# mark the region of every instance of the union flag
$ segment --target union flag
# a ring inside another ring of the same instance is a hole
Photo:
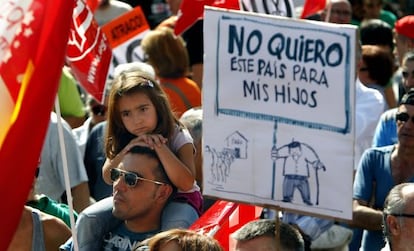
[[[0,129],[0,164],[1,173],[0,192],[4,202],[0,208],[0,215],[4,215],[0,232],[0,250],[7,250],[9,244],[18,225],[22,210],[33,182],[35,173],[53,105],[57,91],[64,61],[74,1],[38,0],[2,0],[0,7]]]
[[[93,96],[98,101],[103,102],[105,93],[104,92],[105,86],[112,57],[112,51],[108,40],[95,20],[92,12],[87,4],[82,0],[76,0],[76,5],[73,11],[73,15],[67,49],[66,60],[71,68],[74,75],[79,82],[89,94]]]

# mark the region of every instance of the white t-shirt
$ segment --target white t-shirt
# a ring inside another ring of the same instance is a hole
[[[381,115],[384,110],[385,105],[385,101],[382,95],[378,90],[364,86],[357,78],[356,85],[356,90],[355,127],[355,135],[356,139],[355,146],[355,162],[354,169],[356,169],[358,165],[363,152],[367,149],[371,147],[374,134],[377,124]]]
[[[59,142],[57,114],[51,112],[51,117],[41,154],[39,175],[36,182],[35,192],[39,194],[44,194],[53,199],[59,201],[61,196],[65,190],[65,183],[63,166],[62,155]],[[64,142],[66,153],[69,178],[71,188],[88,181],[88,179],[82,156],[73,134],[72,134],[70,126],[62,119],[62,123],[64,138]]]

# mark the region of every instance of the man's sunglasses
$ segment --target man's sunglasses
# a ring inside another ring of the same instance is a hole
[[[411,121],[414,123],[414,115],[413,117],[409,117],[411,116],[409,114],[404,112],[401,112],[396,114],[396,119],[397,121],[406,122],[411,118]]]
[[[92,105],[91,109],[94,115],[100,116],[104,116],[106,114],[107,108],[105,105],[97,104],[93,106]]]
[[[139,176],[135,173],[126,171],[116,168],[112,168],[110,171],[110,177],[112,182],[116,182],[122,175],[124,177],[124,181],[127,186],[132,188],[136,186],[139,180],[140,181],[145,181],[153,183],[157,185],[165,185],[165,183],[148,179]]]
[[[391,215],[397,217],[403,217],[410,218],[414,218],[414,214],[403,214],[405,213],[400,214],[396,214],[395,214],[392,213],[387,215]]]
[[[406,71],[402,71],[402,74],[403,78],[407,79],[411,73],[412,78],[413,76],[414,78],[414,71],[410,72]]]

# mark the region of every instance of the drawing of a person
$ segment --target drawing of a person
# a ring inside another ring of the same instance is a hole
[[[317,169],[324,168],[318,157],[312,148],[311,148],[306,144],[294,141],[277,149],[276,159],[284,158],[283,171],[284,180],[283,183],[283,202],[292,202],[295,189],[298,189],[301,195],[303,202],[308,205],[313,205],[310,199],[310,192],[308,180],[310,176],[310,167]]]

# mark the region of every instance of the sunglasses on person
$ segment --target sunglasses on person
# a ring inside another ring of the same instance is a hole
[[[94,115],[103,116],[106,114],[107,108],[105,105],[97,104],[93,106],[92,105],[91,109]]]
[[[411,118],[409,114],[404,112],[399,112],[401,113],[397,113],[396,116],[396,120],[402,122],[406,122],[411,119],[411,120],[414,124],[414,117],[413,115]]]
[[[385,214],[387,215],[391,215],[395,217],[403,217],[410,218],[414,218],[414,214],[408,214],[400,213],[402,214],[396,213],[391,213],[389,214]]]
[[[139,180],[140,181],[145,181],[153,183],[157,185],[165,185],[165,183],[148,179],[139,176],[135,173],[126,171],[116,168],[112,168],[110,171],[110,177],[112,182],[116,182],[121,176],[123,176],[125,184],[129,187],[132,188],[136,186]]]
[[[410,73],[413,78],[414,76],[414,71],[411,72],[407,71],[402,71],[402,75],[404,79],[407,79],[410,75]]]

